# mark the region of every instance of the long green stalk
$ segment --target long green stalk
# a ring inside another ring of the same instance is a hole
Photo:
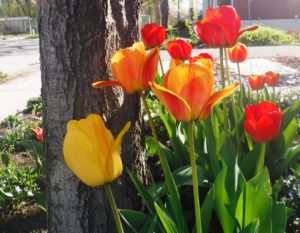
[[[198,187],[198,182],[197,171],[196,162],[194,145],[193,126],[193,121],[190,121],[188,124],[188,129],[189,145],[190,159],[192,170],[192,176],[193,190],[194,202],[195,212],[196,228],[196,232],[198,233],[202,233],[201,218],[200,203]]]
[[[165,76],[164,69],[163,70],[163,65],[160,55],[159,57],[159,61],[161,69],[162,75],[163,76]]]
[[[265,155],[266,151],[266,144],[268,143],[264,142],[262,143],[261,144],[261,148],[258,160],[256,166],[255,175],[256,175],[262,172],[264,168]]]
[[[223,54],[223,48],[221,47],[219,48],[220,54],[220,69],[221,75],[222,89],[226,88],[225,87],[225,79],[224,70],[224,66],[223,59],[224,61]],[[225,99],[224,101],[223,99],[222,104],[224,115],[224,131],[227,136],[228,133],[228,127],[227,110],[227,105]]]
[[[178,190],[177,190],[175,181],[171,173],[168,163],[166,159],[163,155],[159,145],[158,137],[156,131],[146,99],[146,98],[143,92],[140,92],[140,95],[147,115],[148,115],[150,126],[152,133],[153,136],[155,140],[155,144],[157,149],[157,152],[162,168],[165,178],[165,179],[170,182],[166,182],[167,184],[168,189],[172,198],[170,199],[173,210],[179,209],[178,208],[182,209],[180,201],[180,196]],[[185,229],[185,224],[184,217],[182,214],[182,210],[181,212],[177,212],[175,211],[175,215],[176,221],[178,225],[182,230]]]
[[[108,201],[110,205],[114,219],[114,220],[116,224],[117,232],[120,233],[124,233],[124,232],[120,218],[113,195],[113,194],[109,185],[107,184],[105,184],[104,187],[105,192],[108,199]]]
[[[243,85],[241,77],[240,68],[239,61],[237,64],[238,71],[238,75],[240,84],[240,103],[242,103],[243,99]]]

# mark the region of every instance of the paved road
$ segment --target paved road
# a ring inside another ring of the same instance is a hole
[[[0,40],[0,71],[7,73],[14,78],[10,81],[0,84],[0,121],[10,114],[13,114],[25,107],[28,99],[40,95],[41,84],[39,56],[39,47],[37,39],[31,40],[27,40],[19,37],[14,39]]]
[[[40,95],[41,83],[39,63],[39,48],[38,39],[28,40],[19,37],[5,40],[0,40],[0,71],[8,73],[11,76],[16,78],[0,85],[0,121],[6,116],[24,108],[28,99]],[[287,56],[300,56],[300,46],[277,46],[275,47],[253,47],[249,48],[249,57],[269,57],[278,55]],[[202,52],[207,52],[212,54],[213,56],[218,57],[218,49],[208,49],[205,48],[201,49],[193,49],[193,55],[197,55]],[[166,51],[161,51],[162,60],[167,61],[171,58]]]

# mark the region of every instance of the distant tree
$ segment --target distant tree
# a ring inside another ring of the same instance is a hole
[[[37,17],[37,5],[35,0],[2,0],[1,5],[0,16],[3,17],[15,17],[24,16]]]
[[[153,4],[155,15],[155,19],[154,21],[158,24],[162,24],[162,15],[161,8],[161,4],[163,0],[153,0]]]
[[[220,5],[231,5],[231,0],[220,0]]]
[[[162,21],[162,25],[166,28],[168,27],[169,15],[169,1],[167,0],[162,0],[161,5],[161,9]]]

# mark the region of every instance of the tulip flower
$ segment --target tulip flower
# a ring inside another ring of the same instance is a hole
[[[244,127],[247,133],[257,142],[267,142],[277,137],[279,133],[282,116],[282,112],[276,105],[271,102],[263,102],[259,104],[255,104],[245,108],[245,114],[246,118],[244,122]]]
[[[265,73],[265,81],[269,87],[270,86],[273,87],[278,85],[279,81],[279,73],[276,73],[272,71],[269,71]]]
[[[39,127],[34,128],[36,129],[31,129],[35,132],[37,140],[42,142],[43,140],[43,128]]]
[[[240,18],[233,7],[227,5],[223,5],[218,8],[214,9],[210,7],[206,12],[206,16],[202,20],[195,23],[194,25],[194,29],[199,38],[209,47],[232,47],[236,43],[239,36],[247,31],[257,30],[258,26],[254,26],[240,31]]]
[[[212,67],[212,62],[208,59],[201,59],[194,63],[188,64],[184,63],[176,66],[171,66],[161,86],[153,83],[151,83],[151,88],[154,93],[167,108],[176,119],[182,121],[190,121],[196,119],[203,120],[209,117],[212,107],[219,101],[233,92],[238,83],[235,83],[228,87],[213,94],[214,78]]]
[[[260,90],[264,88],[264,82],[265,84],[264,77],[260,75],[256,76],[252,75],[248,77],[248,81],[250,86],[252,90]]]
[[[67,132],[64,139],[63,149],[64,157],[66,163],[70,169],[81,181],[90,186],[98,186],[112,181],[121,175],[123,167],[120,155],[121,142],[124,135],[128,130],[131,124],[128,122],[115,139],[110,131],[106,127],[101,117],[95,114],[91,114],[86,119],[82,119],[78,121],[74,120],[69,121],[67,125]]]
[[[163,26],[155,24],[156,23],[152,23],[144,25],[141,31],[142,38],[143,42],[147,48],[152,48],[161,46],[164,41],[166,37],[166,34],[165,29]]]
[[[200,59],[210,59],[212,62],[213,64],[215,60],[214,58],[211,54],[207,53],[201,53],[196,56],[192,57],[189,58],[190,63],[192,63]]]
[[[187,42],[186,41],[181,39],[176,39],[178,40],[169,41],[167,44],[167,50],[172,58],[175,59],[185,60],[189,58],[191,58],[190,57],[192,50],[192,45]]]
[[[239,63],[243,62],[247,59],[248,53],[247,49],[245,45],[238,42],[233,47],[229,48],[228,49],[228,53],[230,61],[234,63]]]
[[[159,50],[156,48],[152,49],[147,55],[143,43],[137,42],[132,45],[134,46],[128,48],[122,49],[118,51],[112,56],[111,61],[112,70],[115,77],[118,81],[99,81],[92,84],[93,87],[97,88],[101,88],[107,86],[121,86],[125,92],[129,93],[133,93],[138,92],[145,89],[149,87],[149,82],[154,80],[157,69],[158,62],[159,56]]]

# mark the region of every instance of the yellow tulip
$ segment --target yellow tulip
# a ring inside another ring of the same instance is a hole
[[[98,186],[112,181],[121,175],[123,168],[122,162],[120,154],[122,138],[128,130],[130,126],[130,122],[128,122],[115,140],[110,130],[107,129],[101,117],[95,114],[91,114],[85,119],[69,121],[67,125],[67,132],[64,139],[63,152],[65,161],[70,169],[81,181],[90,186]]]

